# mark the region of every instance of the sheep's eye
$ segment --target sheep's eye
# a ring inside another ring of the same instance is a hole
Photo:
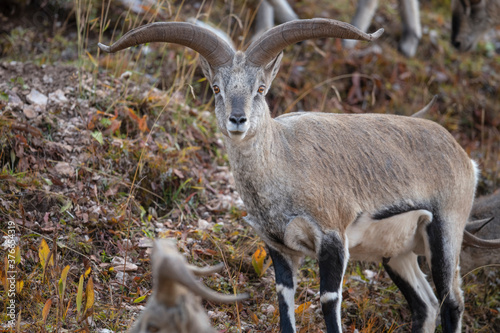
[[[265,92],[265,87],[266,86],[262,85],[258,88],[258,93],[262,94],[263,93]]]
[[[220,92],[220,88],[216,85],[214,85],[213,88],[213,90],[215,94],[219,94]]]

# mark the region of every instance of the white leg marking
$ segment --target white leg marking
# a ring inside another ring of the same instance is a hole
[[[337,317],[337,321],[339,324],[339,332],[342,332],[341,321],[341,310],[342,296],[343,280],[346,269],[349,259],[350,255],[349,248],[349,240],[346,234],[344,234],[344,261],[343,266],[342,277],[338,292],[338,295],[339,299],[337,305],[336,311]]]
[[[288,307],[288,312],[287,314],[290,321],[293,329],[294,331],[296,330],[295,319],[294,298],[295,292],[294,288],[288,288],[281,284],[277,284],[276,287],[277,292],[281,294],[284,300]]]
[[[430,285],[427,281],[417,262],[417,256],[413,253],[409,253],[391,259],[390,263],[391,265],[391,269],[403,278],[412,286],[422,300],[427,305],[428,309],[426,320],[423,327],[423,332],[434,332],[435,328],[435,319],[437,318],[439,305],[438,301]]]
[[[321,294],[320,301],[322,303],[328,302],[330,301],[334,301],[338,299],[339,294],[336,292],[327,292],[322,295]]]

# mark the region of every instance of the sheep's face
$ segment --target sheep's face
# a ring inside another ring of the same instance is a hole
[[[486,0],[470,0],[470,6],[467,6],[463,0],[452,0],[452,45],[457,49],[464,52],[472,49],[476,46],[477,42],[480,38],[489,28],[493,27],[494,23],[489,15],[487,8]]]
[[[250,139],[257,133],[258,129],[268,119],[269,111],[265,98],[269,88],[278,70],[281,58],[281,54],[270,63],[263,67],[257,67],[249,64],[246,60],[244,53],[237,52],[231,65],[215,69],[211,68],[206,61],[202,61],[202,66],[207,78],[211,83],[215,98],[215,111],[219,127],[222,133],[233,141],[240,141]]]

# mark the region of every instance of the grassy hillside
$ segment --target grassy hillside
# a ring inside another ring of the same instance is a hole
[[[198,66],[198,54],[180,45],[151,44],[111,55],[101,55],[96,46],[98,40],[108,44],[133,27],[153,21],[182,21],[195,16],[230,33],[236,45],[243,49],[251,37],[254,9],[244,1],[143,1],[142,6],[132,11],[118,1],[92,0],[66,1],[8,1],[0,9],[0,225],[5,237],[13,230],[16,286],[11,288],[7,250],[2,252],[1,270],[2,323],[10,320],[7,306],[12,299],[16,305],[16,330],[20,332],[118,332],[127,330],[151,293],[150,244],[154,237],[174,237],[190,263],[200,266],[224,262],[227,268],[220,274],[203,279],[205,284],[222,293],[248,292],[253,296],[239,306],[203,302],[215,327],[222,332],[277,332],[279,318],[273,268],[265,269],[268,258],[256,258],[264,244],[243,221],[245,209],[235,188],[213,112],[213,96]],[[288,47],[268,99],[273,116],[300,110],[318,110],[323,112],[413,114],[438,93],[440,99],[428,117],[446,127],[482,168],[478,194],[491,193],[500,186],[500,57],[494,50],[500,34],[493,32],[472,52],[458,55],[451,46],[449,1],[421,0],[423,36],[416,58],[408,59],[397,53],[397,42],[401,33],[396,1],[382,1],[370,31],[384,27],[386,32],[376,44],[361,43],[354,51],[343,50],[339,40],[315,40]],[[380,265],[351,262],[345,279],[342,310],[344,332],[408,332],[411,317],[407,304]],[[498,268],[484,268],[462,279],[466,305],[464,332],[500,332]],[[320,310],[318,268],[315,260],[307,257],[299,273],[296,315],[300,332],[320,332],[325,330]],[[296,1],[293,6],[301,18],[326,17],[348,21],[356,9],[351,1]],[[1,249],[9,250],[7,242]]]

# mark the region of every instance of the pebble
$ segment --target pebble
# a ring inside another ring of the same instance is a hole
[[[32,104],[37,104],[43,106],[45,106],[46,105],[48,100],[47,96],[44,95],[35,89],[32,89],[30,93],[26,96],[27,101]]]
[[[266,307],[262,306],[262,312],[265,312],[267,314],[274,314],[275,310],[276,310],[274,306],[272,305],[267,305]]]
[[[149,238],[143,237],[139,239],[139,242],[138,247],[141,248],[149,248],[153,247],[153,240]]]
[[[129,278],[129,274],[121,271],[118,271],[115,277],[116,281],[121,284],[126,284],[128,282]]]
[[[214,224],[215,223],[211,223],[203,219],[199,219],[198,222],[198,228],[201,230],[207,230],[212,228]]]
[[[64,176],[68,177],[72,177],[74,174],[74,169],[69,163],[65,162],[58,162],[54,167],[58,174]]]
[[[38,117],[38,115],[42,113],[43,111],[42,106],[39,105],[39,104],[36,104],[32,105],[24,105],[23,112],[27,118],[32,119]]]
[[[12,91],[7,91],[8,96],[9,98],[8,103],[12,108],[13,109],[22,109],[24,103],[22,101],[16,93]]]
[[[131,258],[128,258],[126,264],[125,263],[125,259],[120,257],[114,257],[111,262],[112,265],[115,271],[124,272],[136,271],[139,267],[137,265],[130,262],[129,259]],[[117,277],[118,279],[118,274]]]
[[[49,99],[54,101],[58,103],[66,103],[69,101],[68,98],[65,97],[65,93],[60,89],[59,89],[54,92],[49,94]]]
[[[51,76],[45,75],[44,74],[42,81],[47,84],[49,84],[53,83],[53,78]]]

